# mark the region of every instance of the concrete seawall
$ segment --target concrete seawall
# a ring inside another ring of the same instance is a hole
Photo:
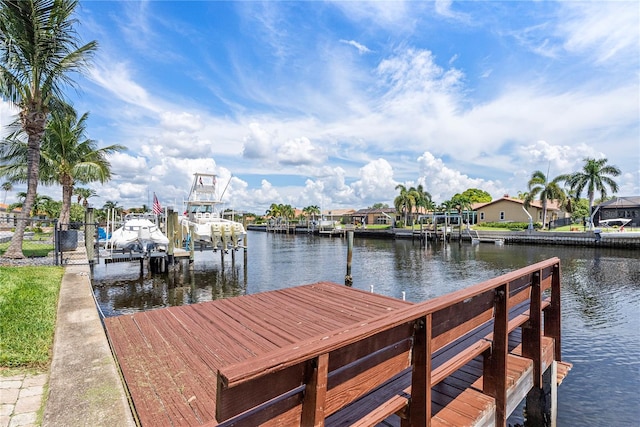
[[[518,244],[561,245],[612,248],[640,248],[640,237],[628,237],[618,236],[614,239],[601,239],[592,231],[581,232],[575,231],[570,232],[536,231],[531,232],[525,231],[471,231],[471,235],[467,230],[462,229],[462,241],[471,241],[474,236],[483,239],[501,240],[506,244]],[[355,238],[398,239],[419,239],[419,233],[406,229],[355,229]],[[267,232],[266,226],[249,225],[248,230]],[[453,229],[448,235],[449,240],[459,240],[459,234],[457,229]],[[307,228],[300,227],[295,229],[295,233],[308,234]],[[431,232],[429,239],[436,237]],[[335,237],[342,234],[334,234]]]

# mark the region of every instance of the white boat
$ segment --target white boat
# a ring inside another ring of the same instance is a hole
[[[598,239],[640,239],[640,231],[629,231],[625,230],[625,226],[631,223],[632,219],[626,218],[616,218],[614,219],[599,220],[599,226],[602,226],[602,229],[598,228],[594,230],[594,232]],[[618,228],[614,230],[613,226],[618,226]]]
[[[241,247],[240,242],[247,233],[242,223],[223,218],[217,210],[216,206],[222,204],[218,193],[216,174],[195,173],[194,178],[186,205],[186,210],[180,219],[180,223],[185,235],[189,235],[192,241],[197,241],[210,243],[214,250],[221,249],[237,249]]]
[[[166,250],[169,242],[168,238],[162,233],[157,224],[157,215],[147,213],[145,214],[127,214],[121,227],[113,231],[106,243],[107,249],[117,249],[144,252],[148,252],[152,250]]]

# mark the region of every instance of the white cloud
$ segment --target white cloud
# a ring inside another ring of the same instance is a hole
[[[347,40],[341,39],[340,42],[354,47],[358,50],[359,54],[369,53],[372,52],[369,48],[353,40]]]
[[[307,137],[286,140],[278,149],[278,159],[281,164],[295,165],[306,164],[320,164],[326,161],[326,157],[319,148],[315,147]]]
[[[484,190],[491,194],[494,199],[500,197],[506,192],[500,182],[487,180],[476,178],[471,178],[467,175],[446,166],[442,160],[433,156],[430,152],[426,152],[418,158],[420,170],[420,175],[419,180],[427,191],[431,194],[432,200],[438,204],[450,198],[457,193],[460,193],[470,188],[476,188]]]
[[[393,198],[395,195],[395,189],[396,183],[393,178],[393,171],[392,167],[387,160],[380,158],[369,163],[360,169],[359,173],[360,179],[352,184],[355,195],[363,201],[372,201],[372,203],[383,202]]]
[[[160,125],[166,129],[171,130],[183,131],[187,130],[193,132],[195,132],[203,129],[203,123],[200,115],[196,115],[186,112],[163,112],[160,117],[161,118]]]
[[[115,61],[108,64],[101,64],[90,69],[89,74],[89,78],[108,92],[128,104],[139,107],[150,112],[160,113],[161,109],[155,101],[151,99],[147,91],[132,78],[131,71],[125,62],[117,62]],[[120,113],[124,113],[121,109]]]
[[[602,63],[614,60],[628,61],[637,56],[640,49],[640,39],[638,35],[638,29],[640,13],[638,3],[633,1],[601,1],[597,2],[562,2],[564,14],[556,31],[564,38],[564,48],[569,52],[591,56],[598,62]],[[637,61],[632,61],[635,67],[637,72]],[[631,53],[630,57],[625,57],[625,53]]]
[[[251,123],[249,126],[250,133],[244,138],[243,157],[251,159],[263,159],[268,158],[273,154],[274,136],[264,129],[257,123]]]

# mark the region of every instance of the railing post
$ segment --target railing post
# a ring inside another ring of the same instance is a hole
[[[495,426],[506,426],[507,412],[507,388],[506,384],[507,370],[508,336],[508,305],[509,295],[508,284],[504,284],[494,289],[494,319],[493,342],[489,356],[484,358],[484,380],[483,385],[485,393],[495,398],[496,405],[495,420]]]
[[[561,294],[560,290],[561,278],[561,267],[559,262],[553,266],[552,276],[551,297],[551,305],[544,310],[544,335],[554,339],[554,360],[561,361]]]
[[[522,329],[522,356],[533,360],[533,383],[534,387],[538,388],[542,387],[542,336],[541,289],[541,271],[537,271],[532,274],[532,280],[530,296],[529,319]]]
[[[328,363],[329,353],[323,353],[313,360],[313,365],[310,377],[306,384],[304,398],[302,405],[301,426],[306,427],[319,427],[324,426],[325,412],[325,405],[328,377]]]
[[[408,425],[412,427],[422,427],[431,425],[431,357],[430,347],[432,326],[432,314],[427,314],[426,316],[416,320],[415,325],[414,339],[412,351],[412,382]]]

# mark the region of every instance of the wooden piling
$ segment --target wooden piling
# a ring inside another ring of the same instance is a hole
[[[177,214],[171,209],[168,209],[167,214],[167,236],[169,240],[167,249],[168,261],[169,265],[173,265],[174,261],[175,237],[175,222]]]
[[[354,231],[350,229],[347,233],[347,249],[348,247],[347,256],[347,269],[345,277],[345,286],[353,286],[353,279],[351,273],[352,260],[353,250],[353,245]]]
[[[195,255],[195,227],[196,226],[192,225],[189,227],[190,237],[190,247],[189,268],[193,270],[193,266]]]
[[[526,427],[540,426],[543,427],[556,427],[557,421],[557,362],[554,360],[544,373],[542,377],[542,388],[537,388],[534,383],[533,388],[529,391],[526,397],[526,419],[524,425]]]

